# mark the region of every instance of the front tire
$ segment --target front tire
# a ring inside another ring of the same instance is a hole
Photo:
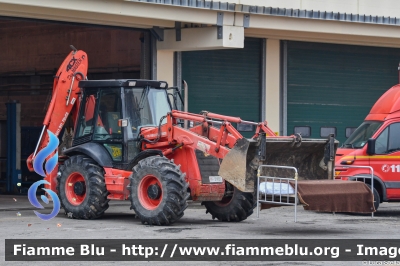
[[[58,195],[61,203],[61,207],[65,209],[65,213],[69,218],[84,219],[95,219],[101,217],[108,208],[109,206],[107,196],[109,194],[106,188],[103,169],[93,160],[83,155],[76,155],[69,158],[60,166],[59,173],[57,178],[58,182],[57,187]]]
[[[187,201],[189,194],[187,191],[188,185],[185,180],[185,176],[176,165],[165,157],[155,156],[151,156],[142,160],[133,168],[133,172],[130,177],[131,182],[130,189],[131,191],[130,196],[132,208],[143,224],[154,225],[168,225],[174,223],[184,215],[184,211],[188,206]]]
[[[228,183],[226,183],[227,187],[226,191],[230,193],[227,195],[220,201],[203,201],[201,205],[204,205],[206,209],[206,213],[210,213],[213,219],[217,218],[218,220],[226,222],[239,222],[244,220],[252,214],[255,207],[252,193],[246,193],[242,192],[235,187]]]

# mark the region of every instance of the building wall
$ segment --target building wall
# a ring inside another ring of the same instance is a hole
[[[53,76],[67,54],[71,51],[70,44],[81,50],[87,52],[89,60],[89,69],[88,74],[91,79],[100,78],[120,78],[125,75],[134,78],[138,78],[140,70],[140,57],[141,51],[140,42],[141,32],[136,30],[130,30],[105,27],[87,26],[56,23],[48,23],[36,21],[1,19],[0,25],[0,120],[6,119],[6,108],[4,103],[13,100],[21,101],[21,126],[41,126],[51,95]]]
[[[243,27],[243,22],[244,15],[250,14],[249,26],[244,31],[245,37],[252,37],[265,39],[275,45],[267,45],[267,52],[265,58],[265,74],[266,78],[264,92],[272,98],[266,98],[264,114],[273,130],[277,132],[282,128],[282,118],[280,114],[281,109],[285,107],[281,99],[280,91],[281,83],[278,78],[281,74],[277,56],[281,52],[276,44],[283,40],[289,40],[324,43],[345,44],[379,47],[400,47],[400,33],[398,25],[389,25],[374,23],[363,23],[343,21],[286,17],[260,14],[246,11],[241,5],[262,6],[268,7],[345,13],[352,14],[393,17],[400,15],[400,1],[392,0],[381,1],[371,0],[281,0],[230,0],[226,2],[236,4],[235,11],[212,9],[187,7],[180,5],[185,1],[173,2],[178,4],[168,5],[152,3],[147,3],[143,1],[124,1],[120,0],[108,1],[77,0],[65,1],[0,0],[0,15],[30,18],[52,19],[64,21],[144,28],[151,28],[155,26],[167,29],[173,29],[178,17],[185,27],[216,26],[219,14],[223,13],[222,25],[227,26]],[[99,69],[106,65],[111,69],[124,62],[125,57],[115,62],[113,53],[118,52],[115,46],[120,40],[127,44],[132,38],[123,40],[117,35],[112,35],[101,32],[92,33],[94,37],[87,41],[97,40],[94,43],[108,43],[107,65],[102,60],[100,54],[101,48],[93,50],[89,56],[90,62],[97,60],[90,64],[98,65]],[[173,74],[172,48],[168,54],[160,51],[155,57],[157,61],[157,78],[167,80],[172,86]],[[38,59],[45,65],[52,60],[42,55]],[[84,34],[69,33],[72,37],[84,39]],[[29,56],[23,49],[16,49],[17,53]],[[30,68],[39,62],[28,62],[25,67]],[[120,48],[123,54],[130,53],[124,48]],[[30,40],[24,39],[25,43],[32,44]],[[47,38],[49,43],[55,40]],[[33,53],[38,54],[38,47]],[[13,64],[9,64],[11,72]],[[12,59],[6,59],[12,63]],[[38,82],[35,78],[32,82]]]
[[[56,23],[47,23],[36,21],[10,20],[0,20],[0,45],[1,49],[0,74],[15,72],[50,72],[62,62],[65,57],[71,50],[69,45],[74,45],[77,49],[86,51],[88,54],[90,68],[98,70],[110,68],[129,69],[136,70],[140,69],[140,32],[133,30],[114,29],[101,27],[64,24]]]

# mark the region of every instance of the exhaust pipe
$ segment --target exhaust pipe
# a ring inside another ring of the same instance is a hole
[[[184,80],[182,80],[182,82],[184,86],[184,112],[188,113],[188,86],[186,81]],[[187,129],[188,129],[188,120],[184,120],[184,128]]]

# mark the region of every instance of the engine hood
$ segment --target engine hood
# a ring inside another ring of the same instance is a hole
[[[350,160],[354,158],[354,155],[357,159],[357,156],[361,156],[363,153],[363,149],[342,148],[341,148],[338,148],[336,153],[335,160],[335,165],[340,165],[340,163],[343,159],[348,160]]]

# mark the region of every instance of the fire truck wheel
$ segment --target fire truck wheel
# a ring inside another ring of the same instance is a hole
[[[109,194],[106,188],[103,169],[99,166],[91,159],[82,155],[76,155],[69,158],[60,166],[57,179],[58,183],[57,186],[58,196],[68,218],[85,219],[93,219],[101,217],[109,206],[107,196]]]
[[[375,186],[373,190],[374,200],[374,206],[376,211],[378,210],[380,203],[380,196],[378,192],[375,188]],[[368,183],[367,185],[371,190],[371,187]]]
[[[227,188],[231,190],[231,196],[226,196],[220,201],[206,201],[202,202],[206,209],[206,213],[210,213],[213,219],[217,218],[218,220],[226,222],[239,222],[244,220],[252,214],[255,206],[252,193],[246,193],[242,192],[228,183],[227,184]]]
[[[165,157],[155,156],[151,156],[142,160],[133,168],[133,172],[130,177],[130,193],[131,207],[143,224],[154,225],[168,225],[174,223],[184,215],[184,210],[188,207],[187,200],[189,196],[188,190],[188,184],[185,180],[185,176],[176,165]]]

